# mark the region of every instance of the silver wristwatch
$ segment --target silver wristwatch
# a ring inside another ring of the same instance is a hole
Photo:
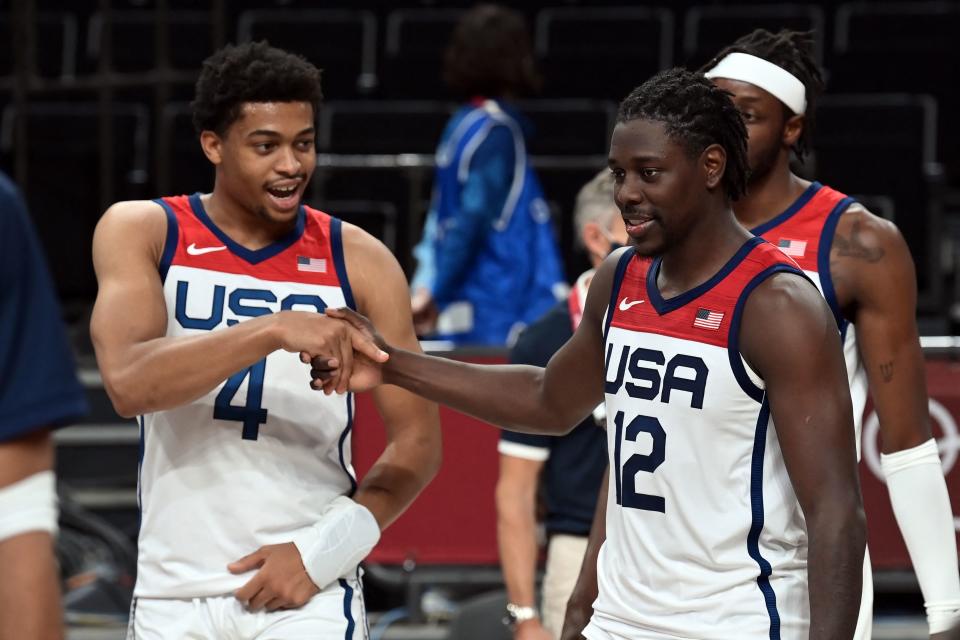
[[[513,627],[521,623],[539,617],[537,609],[532,606],[523,606],[512,603],[506,604],[506,614],[503,620],[504,624],[510,627]]]

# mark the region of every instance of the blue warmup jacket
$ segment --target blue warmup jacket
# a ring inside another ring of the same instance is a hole
[[[460,109],[449,121],[439,144],[433,197],[424,237],[417,254],[423,263],[414,284],[428,286],[441,311],[437,338],[451,340],[458,344],[503,345],[515,338],[519,329],[540,317],[567,292],[564,274],[548,206],[527,154],[522,117],[508,106],[493,100],[481,100]]]

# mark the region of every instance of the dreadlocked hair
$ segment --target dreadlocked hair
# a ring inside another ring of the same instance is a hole
[[[271,47],[266,41],[227,46],[217,51],[205,60],[195,87],[195,98],[191,104],[195,129],[199,133],[207,129],[223,136],[229,126],[240,117],[243,104],[247,102],[307,102],[311,104],[316,119],[322,97],[320,82],[321,71],[301,56]]]
[[[825,86],[822,73],[816,62],[813,51],[814,35],[812,31],[801,32],[783,29],[775,33],[762,29],[756,29],[751,33],[740,38],[720,52],[702,68],[701,72],[709,71],[730,53],[739,52],[759,57],[786,70],[801,81],[805,88],[806,110],[803,130],[793,150],[802,160],[810,148],[815,122],[816,100],[823,91]],[[785,118],[794,115],[792,111],[784,105]]]
[[[736,200],[745,193],[748,173],[747,152],[747,132],[741,116],[727,92],[718,88],[701,74],[678,68],[660,72],[632,91],[620,104],[617,117],[618,124],[640,119],[662,122],[668,136],[683,146],[691,157],[696,157],[711,144],[719,144],[726,151],[726,164],[722,180],[726,193],[731,200]]]

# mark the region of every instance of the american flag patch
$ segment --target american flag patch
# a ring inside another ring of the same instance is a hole
[[[297,270],[300,271],[307,272],[326,273],[327,270],[326,259],[320,258],[312,258],[301,256],[297,256]]]
[[[715,330],[719,328],[724,316],[723,312],[716,312],[703,308],[699,308],[696,314],[692,326],[706,329]]]
[[[778,242],[778,248],[786,255],[794,257],[803,257],[805,253],[807,242],[782,238]]]

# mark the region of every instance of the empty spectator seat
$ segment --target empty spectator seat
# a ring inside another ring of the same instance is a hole
[[[666,9],[639,7],[607,7],[601,8],[571,7],[543,9],[536,15],[534,45],[544,78],[543,95],[551,97],[589,97],[619,100],[659,70],[672,66],[674,14]]]

